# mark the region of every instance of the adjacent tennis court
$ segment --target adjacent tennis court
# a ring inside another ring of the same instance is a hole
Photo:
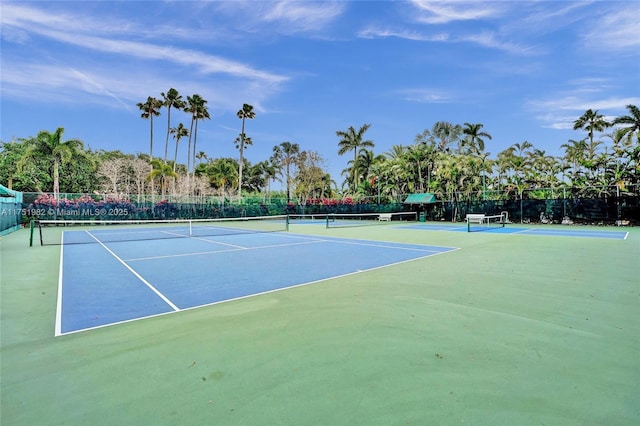
[[[605,228],[599,229],[577,229],[574,227],[551,227],[543,225],[541,226],[528,227],[520,224],[507,224],[502,227],[489,225],[474,225],[471,232],[486,232],[504,234],[515,234],[539,236],[570,237],[623,240],[629,236],[629,231],[618,231]],[[464,223],[451,223],[443,224],[421,223],[405,225],[398,226],[404,229],[431,231],[441,231],[468,232],[468,226]]]

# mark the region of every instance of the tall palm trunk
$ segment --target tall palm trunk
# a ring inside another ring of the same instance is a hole
[[[244,117],[242,120],[241,137],[239,153],[239,163],[238,196],[240,200],[242,196],[242,188],[243,166],[243,153],[245,134],[244,135],[245,122]]]
[[[167,117],[167,130],[165,146],[164,162],[166,163],[167,162],[168,150],[168,145],[170,129],[170,118],[171,106],[169,105],[167,109],[168,112]]]
[[[59,197],[59,161],[57,157],[57,155],[54,159],[53,170],[53,187],[54,197],[57,201]]]
[[[195,178],[195,156],[197,151],[196,148],[197,137],[198,127],[198,120],[196,117],[195,122],[195,129],[193,135],[193,153],[194,157],[193,166],[194,164],[193,171],[193,175]]]

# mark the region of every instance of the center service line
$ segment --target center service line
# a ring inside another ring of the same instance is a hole
[[[111,250],[104,244],[88,231],[85,232],[90,236],[106,250],[117,260],[123,265],[141,281],[149,288],[155,293],[163,300],[175,311],[180,311],[180,309],[158,290],[127,264]]]

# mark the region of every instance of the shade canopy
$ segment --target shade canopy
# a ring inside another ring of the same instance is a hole
[[[19,193],[16,191],[14,191],[0,184],[0,197],[11,197],[15,198],[17,197]]]
[[[436,202],[436,198],[434,194],[430,193],[419,193],[413,194],[408,195],[403,204],[427,204]]]

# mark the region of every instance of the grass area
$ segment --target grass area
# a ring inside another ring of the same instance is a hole
[[[631,229],[626,240],[476,233],[404,230],[389,226],[337,229],[297,226],[291,232],[457,247],[461,250],[315,284],[236,301],[54,338],[59,246],[29,248],[26,229],[1,237],[1,254],[1,425],[8,425],[388,425],[463,424],[486,425],[636,425],[640,423],[640,229]]]

